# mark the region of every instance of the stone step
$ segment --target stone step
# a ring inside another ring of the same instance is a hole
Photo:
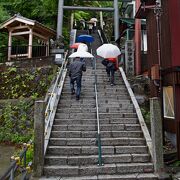
[[[52,131],[51,133],[51,137],[54,138],[96,138],[97,136],[97,131]],[[136,138],[139,137],[143,137],[143,133],[140,131],[101,131],[101,138],[109,138],[126,137],[132,137]]]
[[[45,164],[52,165],[72,165],[76,166],[83,165],[98,164],[98,155],[80,156],[57,156],[47,155],[45,158]],[[119,154],[117,155],[102,155],[102,161],[104,164],[119,163],[141,163],[150,162],[150,155],[148,154]]]
[[[109,118],[109,117],[113,119],[114,118],[122,118],[120,117],[125,118],[133,118],[137,117],[136,113],[99,113],[99,118],[102,119]]]
[[[109,94],[108,96],[100,93],[98,95],[98,100],[102,99],[105,100],[114,100],[112,99],[117,100],[130,100],[130,96],[127,94],[122,95],[116,94]]]
[[[98,103],[99,107],[99,108],[104,109],[102,108],[106,109],[107,109],[107,108],[112,110],[118,108],[120,108],[116,110],[119,111],[123,109],[127,109],[125,110],[132,109],[130,110],[134,109],[134,105],[129,103],[123,103],[125,104],[119,103],[109,102],[109,104],[103,103]]]
[[[123,92],[115,93],[117,92],[112,92],[108,91],[110,92],[98,92],[98,97],[101,96],[99,97],[106,96],[104,97],[113,96],[111,97],[123,96],[127,97],[129,96],[127,92]],[[91,96],[95,96],[95,92],[93,91],[84,91],[82,87],[81,92],[81,97]],[[67,91],[62,91],[62,94],[60,95],[65,96],[74,96],[72,95],[71,95],[71,91],[69,90]]]
[[[59,108],[55,111],[58,113],[96,113],[97,109],[96,111],[96,108],[88,108],[90,107],[86,108],[75,108],[73,107],[69,108],[61,106],[63,107],[61,108]]]
[[[62,108],[58,108],[56,111],[56,113],[85,113],[83,114],[90,113],[96,113],[97,111],[97,109],[95,108],[76,108],[70,107],[72,108],[63,107],[62,105]],[[99,113],[118,113],[116,112],[121,113],[133,113],[135,111],[133,107],[123,107],[125,108],[117,107],[103,107],[99,106]]]
[[[106,87],[107,88],[111,88],[115,87],[113,88],[120,87],[125,87],[124,82],[120,81],[119,78],[115,78],[114,80],[116,85],[115,86],[111,86],[110,83],[109,81],[108,83],[108,79],[110,78],[105,77],[103,78],[97,78],[97,87],[100,88]],[[88,80],[82,80],[82,86],[88,87],[90,86],[91,88],[94,87],[95,80],[93,79],[95,78]],[[70,81],[68,78],[65,82],[63,87],[70,87]],[[86,77],[87,79],[90,77]]]
[[[152,173],[140,173],[136,174],[138,173],[132,174],[134,173],[127,173],[129,174],[113,175],[105,175],[89,176],[83,176],[79,177],[81,176],[75,177],[75,175],[72,179],[72,177],[67,178],[69,177],[61,177],[62,180],[158,180],[157,176],[156,176]],[[57,177],[52,177],[46,178],[48,177],[43,177],[39,179],[42,180],[57,180]]]
[[[113,100],[113,98],[109,99],[111,98],[107,99],[108,98],[104,99],[106,98],[98,98],[98,104],[105,107],[107,106],[108,107],[114,106],[123,107],[127,105],[131,105],[133,106],[132,102],[129,100]],[[88,100],[83,98],[78,101],[74,101],[74,98],[73,100],[67,99],[69,100],[65,99],[61,99],[59,102],[60,105],[71,106],[72,105],[77,105],[81,104],[85,105],[85,106],[89,104],[94,104],[95,106],[96,102],[95,104],[95,99],[88,99]],[[61,106],[62,109],[63,106]]]
[[[97,155],[98,153],[98,147],[96,146],[49,146],[48,145],[47,154],[56,155]],[[134,146],[102,146],[102,153],[103,155],[108,154],[134,154],[147,154],[148,150],[147,146],[139,146],[132,145]]]
[[[97,180],[156,180],[158,179],[157,176],[156,176],[152,173],[138,173],[138,176],[137,174],[133,174],[119,175],[98,175]],[[68,180],[67,178],[66,180]],[[80,178],[79,180],[81,180]]]
[[[80,124],[71,124],[69,125],[53,125],[52,130],[55,131],[97,131],[97,125],[89,124],[84,125]],[[141,130],[141,128],[139,124],[103,124],[101,125],[100,126],[100,131],[137,131]]]
[[[88,91],[84,92],[82,89],[81,93],[81,97],[85,97],[90,95],[91,96],[95,96],[95,92],[93,90],[92,92]],[[63,90],[61,95],[64,96],[75,96],[70,94],[72,93],[70,91],[66,91],[65,93]]]
[[[112,92],[114,91],[110,92],[112,91],[102,92],[104,91],[100,92],[97,93],[98,97],[100,96],[101,97],[103,96],[107,98],[108,99],[107,97],[110,96],[114,97],[119,96],[124,96],[128,98],[129,96],[129,95],[126,91],[122,92],[124,91],[118,92]],[[87,96],[91,95],[90,96],[94,95],[95,97],[95,92],[93,91],[86,90],[84,91],[83,87],[81,90],[81,96]],[[72,95],[71,95],[71,91],[69,90],[63,90],[61,95],[64,96],[74,96]]]
[[[106,164],[103,166],[92,165],[86,166],[70,166],[66,165],[58,166],[44,166],[44,175],[49,176],[67,176],[69,177],[80,176],[106,175],[115,175],[119,174],[136,173],[152,173],[153,171],[153,167],[152,163],[133,163],[129,164],[125,163],[120,163],[116,164]]]
[[[71,96],[73,95],[66,95],[68,94],[61,96],[60,101],[61,99],[66,100],[71,100],[76,101],[75,96],[76,95]],[[80,99],[80,100],[84,99],[88,100],[89,99],[93,100],[91,99],[95,99],[95,95],[83,95],[85,96],[81,96]]]
[[[72,105],[85,104],[85,105],[88,104],[95,104],[95,98],[91,99],[87,99],[85,98],[83,99],[83,98],[78,101],[76,101],[68,99],[60,99],[59,104],[67,104],[71,103]]]
[[[97,119],[55,119],[54,124],[55,125],[65,125],[76,124],[80,124],[85,125],[92,124],[96,125],[97,123]],[[136,118],[119,118],[115,119],[116,118],[112,119],[100,119],[100,127],[103,124],[136,124],[138,123],[138,119]]]
[[[92,112],[90,113],[56,113],[55,118],[58,119],[96,119],[96,113],[92,113]],[[120,113],[115,112],[117,113],[99,113],[99,118],[102,119],[106,119],[110,118],[112,119],[117,118],[115,119],[120,118],[135,118],[137,117],[136,113],[131,113],[121,112],[123,113],[119,112]]]
[[[111,86],[103,85],[101,86],[97,85],[98,88],[97,89],[98,92],[102,92],[105,91],[110,92],[108,91],[115,92],[119,92],[123,91],[127,92],[127,90],[125,86]],[[82,85],[83,90],[86,91],[84,90],[94,91],[94,86],[86,86]],[[70,90],[70,85],[66,86],[63,86],[63,90]]]
[[[109,79],[105,78],[107,79],[103,78],[105,79],[98,79],[97,84],[97,88],[98,90],[113,89],[118,89],[122,88],[124,89],[126,88],[123,82],[119,82],[121,81],[115,79],[116,85],[114,86],[110,86],[110,82],[106,81]],[[94,89],[94,81],[92,84],[92,82],[88,84],[86,82],[86,86],[83,81],[82,86],[83,88],[88,89],[88,88],[90,89]],[[63,88],[68,89],[70,89],[70,84],[69,79],[68,81],[64,83]]]
[[[129,107],[134,108],[134,105],[128,101],[125,101],[123,102],[119,100],[114,101],[112,100],[107,100],[107,102],[104,98],[104,101],[99,101],[103,99],[98,99],[98,105],[102,107],[111,107],[109,108],[113,107],[128,108]]]
[[[57,112],[55,116],[55,118],[62,119],[93,119],[91,118],[95,119],[96,117],[96,113],[94,112],[95,113],[90,112],[92,113],[74,113],[76,112],[72,113],[59,113]]]
[[[116,100],[114,101],[118,100],[123,102],[125,100],[130,100],[130,96],[128,95],[109,95],[108,97],[100,94],[98,94],[98,102],[102,100],[107,101],[107,100],[111,101]],[[71,96],[73,95],[64,95],[60,97],[60,101],[63,100],[71,101],[70,100],[73,102],[80,102],[86,100],[86,101],[91,100],[95,100],[95,95],[87,95],[84,97],[81,96],[79,101],[76,101],[75,99],[75,95]]]
[[[74,99],[72,100],[67,100],[67,103],[60,101],[63,99],[60,100],[57,107],[59,108],[63,108],[61,107],[66,108],[95,108],[96,104],[95,106],[95,102],[93,103],[90,102],[90,103],[83,102],[84,99],[81,98],[80,100],[76,101]]]
[[[89,107],[90,106],[91,108],[92,104],[95,108],[95,98],[91,99],[82,98],[78,101],[74,101],[74,97],[73,99],[60,99],[59,103],[58,104],[58,108],[66,107],[77,106],[78,106],[77,108],[80,106],[78,105],[83,105],[83,107],[85,106]],[[109,107],[113,106],[114,108],[114,106],[123,107],[129,105],[127,106],[132,106],[133,108],[133,105],[130,100],[121,100],[123,99],[119,100],[113,100],[113,98],[109,99],[105,98],[98,98],[98,102],[99,106]]]
[[[86,146],[90,145],[89,146],[97,145],[97,138],[50,138],[49,143],[49,145],[54,146]],[[122,138],[116,137],[118,138],[101,138],[101,144],[104,146],[111,146],[120,145],[124,146],[131,145],[145,145],[146,143],[144,138],[138,138],[126,137]]]

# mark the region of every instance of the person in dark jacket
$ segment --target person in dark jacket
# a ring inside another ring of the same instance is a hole
[[[76,98],[78,101],[80,97],[81,87],[82,72],[85,71],[86,71],[86,65],[82,60],[81,62],[80,58],[76,58],[70,65],[69,70],[70,83],[71,89],[71,93],[72,95],[75,94],[74,82],[75,84],[75,81],[77,86],[76,93]]]

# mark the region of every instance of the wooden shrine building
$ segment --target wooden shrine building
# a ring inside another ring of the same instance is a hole
[[[54,37],[56,36],[56,32],[52,29],[49,28],[38,22],[37,21],[26,18],[18,14],[17,14],[12,17],[3,23],[1,24],[0,29],[1,32],[8,32],[9,34],[7,55],[8,53],[7,59],[10,60],[14,58],[19,58],[17,59],[24,58],[31,58],[39,55],[40,56],[48,56],[49,54],[49,39]],[[22,41],[22,42],[26,42],[26,45],[20,45],[13,46],[13,42],[12,38],[14,37]],[[34,56],[34,53],[33,48],[36,48],[36,51],[39,47],[41,50],[39,50],[39,54],[36,53]],[[33,45],[33,41],[36,37],[37,42]],[[42,51],[42,47],[43,47],[43,51]],[[36,43],[38,42],[40,42],[40,43]]]

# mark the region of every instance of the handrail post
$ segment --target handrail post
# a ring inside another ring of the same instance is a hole
[[[102,160],[102,156],[101,141],[100,129],[99,114],[98,100],[97,97],[97,81],[96,66],[96,58],[94,62],[95,62],[94,66],[95,64],[94,69],[95,67],[95,92],[96,106],[97,121],[98,130],[97,135],[98,150],[98,165],[101,166],[103,165]]]
[[[101,166],[103,165],[102,159],[102,155],[101,142],[101,137],[99,133],[97,134],[98,142],[98,165]]]
[[[24,167],[26,167],[26,154],[27,154],[25,150],[24,155],[24,160],[23,164],[24,162]]]
[[[14,180],[14,168],[11,169],[10,180]]]
[[[33,176],[35,177],[39,177],[43,174],[44,156],[44,138],[45,120],[44,122],[45,116],[45,101],[44,101],[40,100],[42,101],[37,101],[35,102],[34,117],[34,156],[33,161],[34,171]]]

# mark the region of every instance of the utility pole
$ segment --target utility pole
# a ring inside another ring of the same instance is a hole
[[[59,0],[58,3],[58,11],[57,26],[57,38],[58,40],[59,36],[63,35],[62,34],[63,18],[63,12],[64,0]]]
[[[118,0],[114,0],[114,27],[115,41],[119,38],[119,13]]]

